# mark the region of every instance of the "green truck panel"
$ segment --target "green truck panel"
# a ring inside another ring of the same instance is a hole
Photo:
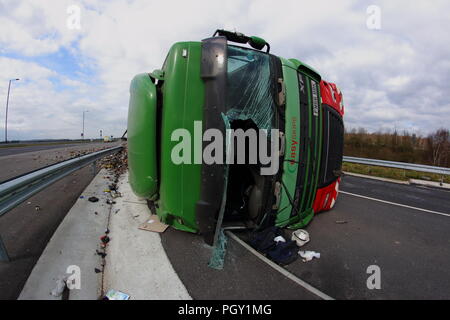
[[[132,80],[130,88],[130,101],[128,115],[128,141],[129,175],[129,179],[132,189],[138,196],[151,199],[155,197],[158,191],[158,187],[157,166],[155,156],[157,153],[156,129],[157,125],[156,121],[157,97],[156,89],[155,85],[148,74],[139,74]]]

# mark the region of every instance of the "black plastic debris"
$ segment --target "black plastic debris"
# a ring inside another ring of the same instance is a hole
[[[274,240],[277,236],[281,236],[285,238],[285,235],[283,229],[273,226],[258,232],[253,233],[250,238],[250,245],[255,249],[260,252],[265,254],[276,246],[276,242]]]
[[[271,260],[278,264],[282,265],[286,265],[291,263],[299,257],[297,253],[298,249],[296,242],[291,240],[286,241],[286,236],[284,230],[278,227],[273,226],[263,230],[263,231],[253,233],[250,238],[250,245],[255,249],[260,252],[264,254]],[[275,241],[276,237],[280,237],[285,241]]]
[[[95,273],[101,273],[102,271],[100,269],[96,268],[94,269]]]
[[[290,240],[286,242],[277,242],[274,248],[273,248],[267,253],[267,257],[276,263],[283,265],[287,265],[297,260],[298,256],[297,251],[298,247],[295,241]]]
[[[102,257],[103,258],[105,258],[107,254],[104,252],[102,252],[98,250],[96,250],[96,254]]]
[[[88,201],[93,202],[94,202],[94,203],[99,201],[99,199],[98,198],[93,196],[94,197],[90,197],[88,200]]]

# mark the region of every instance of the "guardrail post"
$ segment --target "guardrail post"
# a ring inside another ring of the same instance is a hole
[[[6,247],[3,242],[1,236],[0,237],[0,261],[2,261],[9,262],[10,260],[9,255],[8,255]]]

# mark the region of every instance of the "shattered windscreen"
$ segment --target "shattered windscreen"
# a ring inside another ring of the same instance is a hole
[[[270,70],[270,58],[268,54],[234,46],[228,46],[227,77],[226,114],[230,121],[237,120],[247,120],[251,119],[257,125],[259,129],[266,129],[270,132],[274,115],[275,103],[272,93],[272,82]]]

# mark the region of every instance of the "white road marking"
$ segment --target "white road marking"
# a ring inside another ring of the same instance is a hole
[[[369,197],[361,195],[351,193],[347,192],[341,190],[340,193],[349,195],[366,199],[380,202],[397,206],[403,207],[420,211],[426,212],[443,216],[450,217],[450,214],[434,211],[416,207],[406,205],[383,200]]]
[[[274,269],[276,270],[288,278],[304,288],[308,291],[324,300],[335,300],[329,296],[297,277],[282,267],[273,262],[258,252],[245,242],[238,237],[233,233],[229,231],[224,232],[231,238],[240,244],[254,255]]]

